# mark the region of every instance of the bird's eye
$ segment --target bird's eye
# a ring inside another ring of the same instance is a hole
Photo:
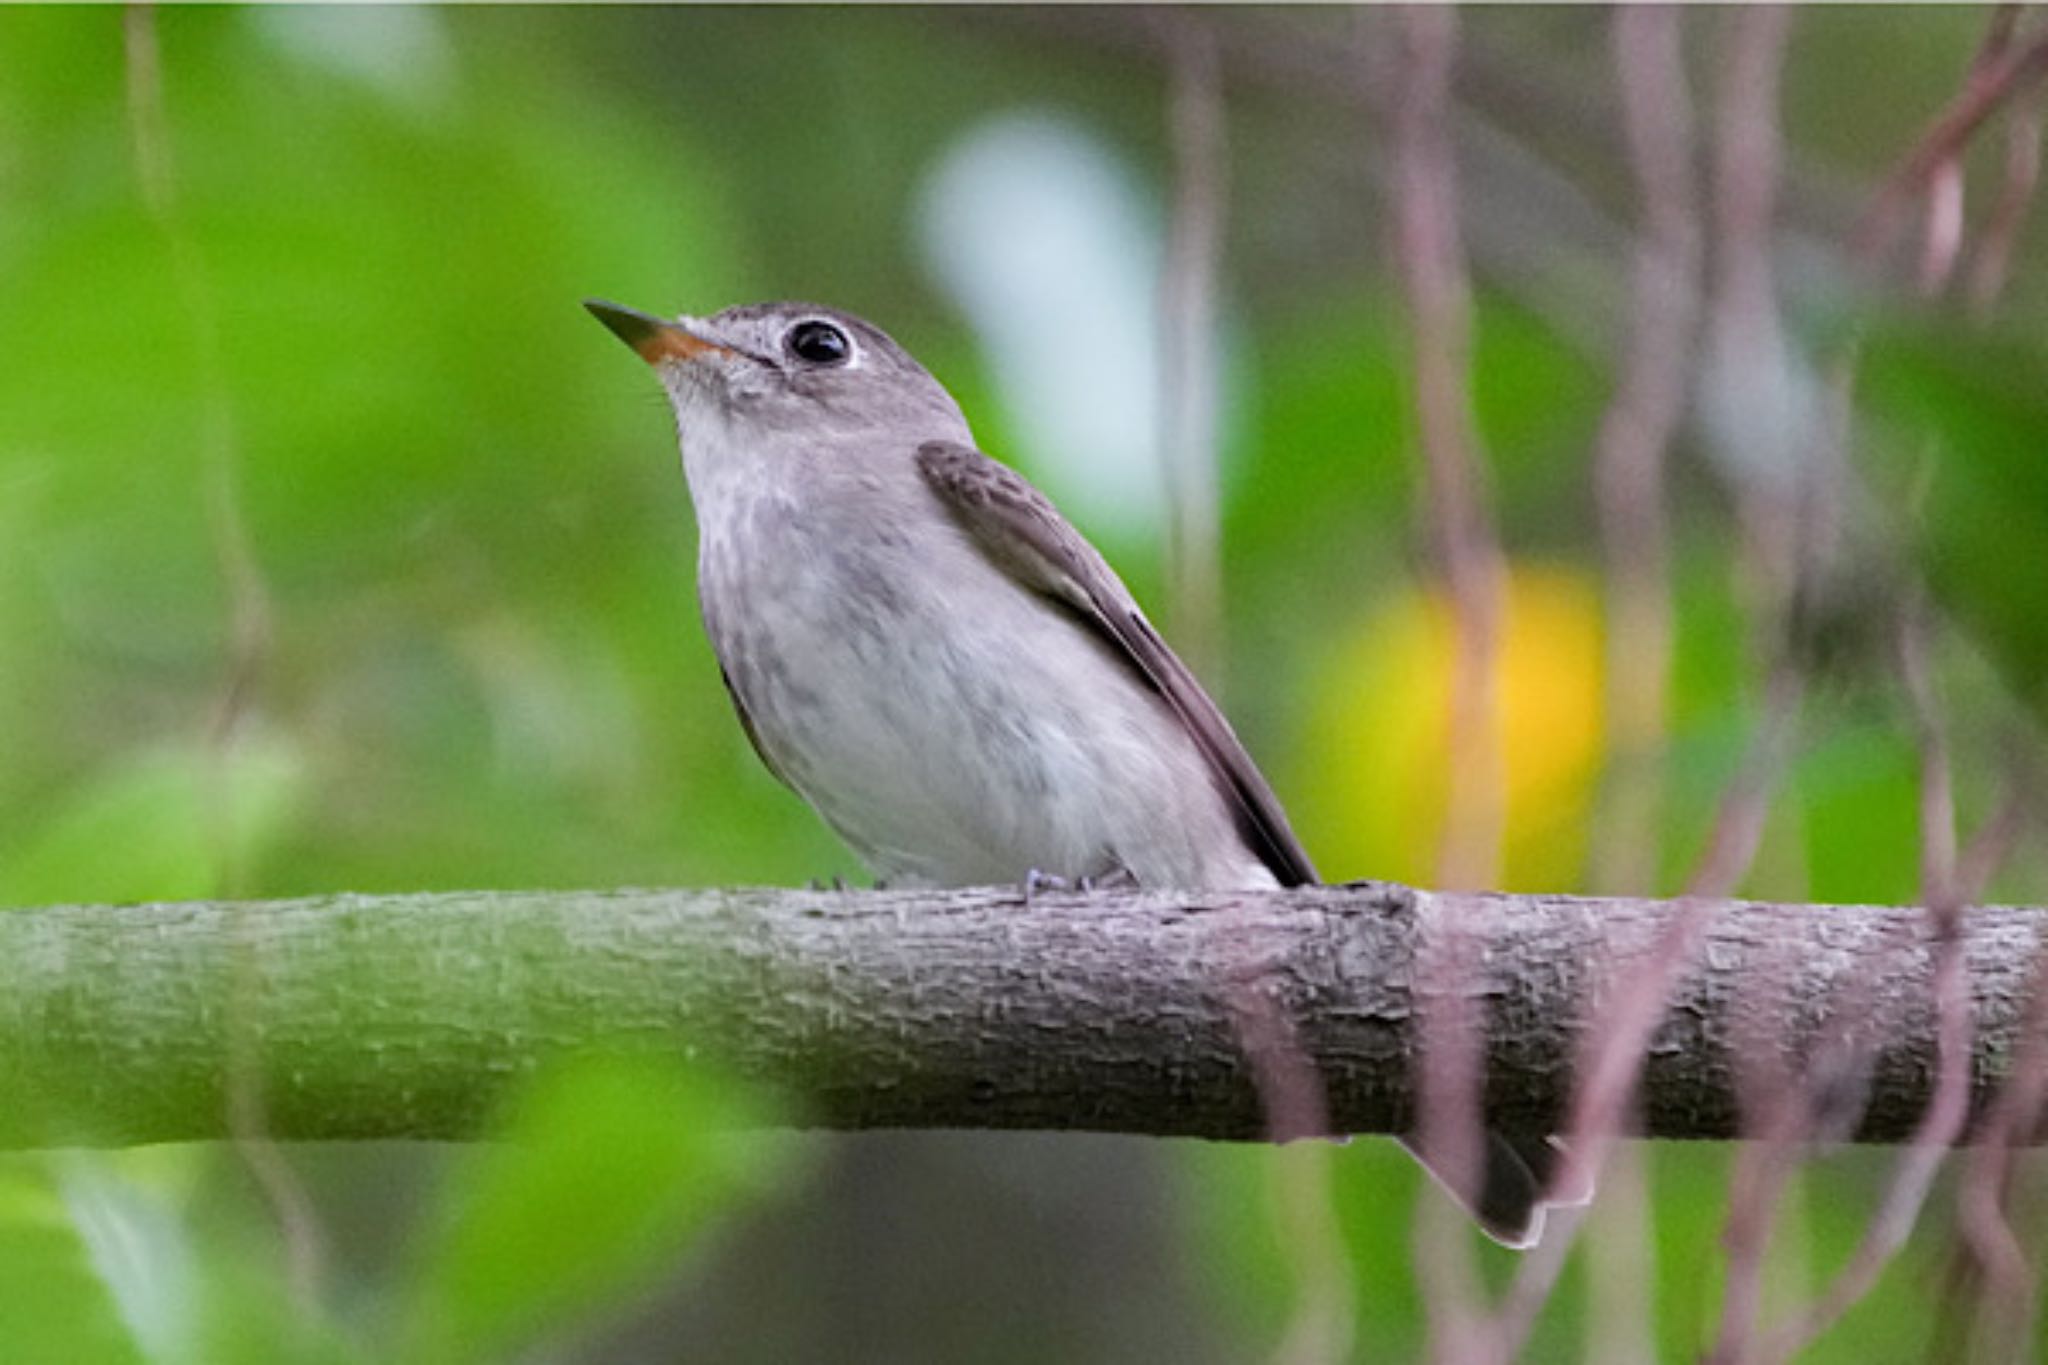
[[[792,355],[806,363],[822,366],[844,364],[852,355],[852,343],[842,330],[829,322],[814,319],[797,323],[786,335],[785,344]]]

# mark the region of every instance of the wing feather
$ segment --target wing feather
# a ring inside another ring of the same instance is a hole
[[[795,791],[795,785],[770,755],[741,693],[734,683],[731,673],[721,661],[720,674],[744,733],[762,764],[775,779]]]
[[[1112,568],[1039,491],[1011,469],[971,447],[953,442],[932,442],[919,447],[917,463],[928,484],[991,560],[1028,588],[1059,601],[1099,634],[1166,703],[1205,758],[1219,792],[1230,802],[1247,842],[1284,887],[1316,883],[1317,875],[1271,789],[1214,702],[1152,626]]]

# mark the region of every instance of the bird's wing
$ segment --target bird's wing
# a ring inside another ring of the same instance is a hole
[[[721,661],[720,674],[743,730],[762,764],[774,778],[795,791],[795,786],[771,756],[763,742],[746,704],[729,671]]]
[[[1061,603],[1099,634],[1168,705],[1201,751],[1221,792],[1231,802],[1246,841],[1284,886],[1314,884],[1318,877],[1272,791],[1211,698],[1150,624],[1120,579],[1095,549],[1066,521],[1046,497],[1014,471],[966,444],[932,441],[918,448],[917,463],[928,485],[992,561],[1026,587]]]
[[[745,735],[760,761],[773,777],[793,790],[797,790],[787,773],[777,764],[764,743],[739,686],[735,682],[733,668],[727,657],[733,643],[717,605],[717,595],[706,592],[700,577],[698,598],[701,616],[719,666],[720,676]]]

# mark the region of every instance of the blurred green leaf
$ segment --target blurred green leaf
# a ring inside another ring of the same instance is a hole
[[[138,1365],[147,1358],[123,1322],[118,1304],[45,1161],[36,1157],[12,1156],[0,1159],[0,1360],[15,1362],[63,1362],[67,1365]]]
[[[1888,726],[1863,725],[1831,734],[1798,764],[1794,777],[1805,828],[1806,872],[1814,899],[1832,903],[1883,903],[1911,899],[1916,893],[1919,871],[1918,759],[1907,728],[1896,721]]]
[[[468,1153],[424,1235],[401,1330],[408,1361],[498,1361],[573,1328],[584,1318],[649,1282],[660,1268],[681,1253],[714,1215],[786,1174],[786,1146],[757,1127],[764,1119],[759,1100],[708,1074],[647,1059],[590,1058],[565,1064],[538,1079],[504,1130],[503,1141]]]
[[[197,1263],[203,1275],[197,1348],[189,1358],[193,1365],[363,1365],[392,1358],[365,1350],[349,1340],[316,1306],[298,1303],[284,1280],[283,1268],[271,1234],[271,1240],[248,1239],[235,1246],[205,1245]]]
[[[1164,72],[1104,35],[1121,21],[870,9],[169,7],[155,12],[176,205],[219,328],[218,366],[136,175],[122,10],[0,8],[0,903],[471,886],[780,881],[857,869],[800,800],[762,773],[732,717],[690,601],[691,515],[657,385],[575,306],[585,293],[694,312],[753,296],[814,296],[874,315],[951,385],[995,453],[1011,455],[992,357],[934,292],[912,245],[920,184],[949,140],[991,113],[1050,104],[1104,137],[1153,187],[1170,188]],[[1231,154],[1222,306],[1247,366],[1225,412],[1230,711],[1330,870],[1397,871],[1391,815],[1352,833],[1317,812],[1334,734],[1315,707],[1331,642],[1385,650],[1365,626],[1418,587],[1428,537],[1417,515],[1411,356],[1396,272],[1355,210],[1371,169],[1326,96],[1247,73],[1227,92]],[[2047,344],[1905,322],[1871,343],[1858,373],[1859,449],[1945,602],[2003,674],[1943,640],[1964,828],[1993,800],[2010,687],[2043,709],[2048,660]],[[749,1187],[672,1132],[650,1154],[536,1158],[574,1143],[489,1151],[467,1165],[396,1291],[382,1273],[404,1221],[359,1188],[331,1192],[318,1212],[332,1234],[340,1204],[375,1230],[336,1238],[327,1299],[375,1319],[408,1293],[399,1342],[463,1358],[543,1351]],[[34,1185],[45,1220],[0,1215],[0,1363],[149,1357],[223,1365],[408,1358],[348,1343],[322,1309],[287,1293],[274,1217],[238,1163],[191,1151],[216,1197],[151,1201],[149,1182]],[[1519,563],[1594,558],[1587,457],[1617,370],[1576,328],[1622,301],[1627,256],[1542,233],[1543,204],[1495,206],[1476,180],[1462,208],[1475,259],[1473,400],[1504,540]],[[1725,503],[1680,451],[1672,480],[1678,638],[1662,865],[1682,881],[1753,728],[1754,660]],[[1982,35],[1982,16],[1929,10],[1895,22],[1814,10],[1794,27],[1783,105],[1788,150],[1825,179],[1880,174],[1952,93]],[[1843,718],[1827,698],[1775,812],[1759,877],[1786,895],[1901,900],[1913,896],[1913,761],[1896,716]],[[1201,1271],[1246,1328],[1214,1358],[1250,1359],[1281,1338],[1303,1285],[1268,1151],[1182,1146]],[[1434,1194],[1392,1144],[1366,1141],[1328,1154],[1359,1293],[1358,1359],[1407,1358],[1424,1348],[1408,1206]],[[1727,1148],[1656,1147],[1656,1325],[1665,1358],[1694,1359],[1716,1326]],[[231,416],[234,478],[274,628],[232,758],[203,744],[232,642],[203,419],[216,404]],[[1533,92],[1607,88],[1603,13],[1572,9],[1472,15],[1473,93],[1509,65]],[[729,1268],[745,1298],[834,1318],[899,1267],[908,1242],[966,1233],[935,1218],[874,1239],[872,1264]],[[1885,1162],[1835,1159],[1813,1180],[1771,1270],[1796,1289],[1845,1255]],[[1919,1338],[1939,1289],[1926,1252],[1903,1259],[1814,1359],[1885,1359]],[[1510,132],[1622,224],[1626,171],[1534,104]],[[1313,41],[1320,17],[1241,14],[1218,19],[1228,43]],[[1569,1358],[1584,1312],[1569,1277],[1529,1358]],[[1155,544],[1103,546],[1171,627]],[[2038,295],[2042,237],[2033,232],[2016,259],[2012,312]],[[189,1308],[182,1347],[137,1325],[149,1302]],[[1819,290],[1804,265],[1781,275],[1807,329]],[[1360,673],[1330,710],[1377,727]],[[2038,901],[2040,870],[2019,859],[2000,895]],[[1995,129],[1967,158],[1970,182],[1997,180]],[[181,1224],[176,1245],[148,1240],[155,1216]],[[726,1339],[690,1354],[739,1359]]]
[[[53,805],[43,820],[0,844],[0,906],[96,901],[199,898],[221,894],[232,871],[255,863],[289,819],[301,769],[297,758],[274,737],[234,743],[216,752],[196,746],[140,753],[92,782],[81,783]]]
[[[2035,338],[1958,332],[1930,322],[1883,328],[1866,344],[1858,396],[1881,420],[1869,444],[1880,460],[1887,505],[1904,508],[1907,534],[1933,587],[1946,606],[1973,632],[2018,695],[2040,716],[2048,717],[2048,575],[2042,571],[2044,549],[2048,549],[2048,357]]]
[[[192,1184],[207,1163],[204,1146],[178,1145],[113,1153],[79,1152],[52,1159],[10,1158],[0,1170],[0,1358],[10,1362],[144,1360],[153,1365],[362,1365],[364,1358],[317,1305],[295,1293],[269,1223],[254,1229],[196,1223],[186,1216]],[[41,1275],[63,1270],[76,1258],[35,1238],[19,1239],[8,1188],[22,1172],[62,1201],[55,1213],[67,1221],[109,1308],[61,1290],[38,1296],[13,1275],[12,1257],[19,1253],[37,1256]],[[65,1334],[63,1350],[17,1352],[10,1332],[17,1319]],[[97,1354],[93,1344],[109,1319],[122,1330],[120,1350]]]

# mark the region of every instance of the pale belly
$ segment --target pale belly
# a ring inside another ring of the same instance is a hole
[[[880,588],[876,566],[784,569],[767,611],[756,581],[741,590],[753,609],[719,612],[718,649],[769,759],[881,877],[892,884],[963,885],[1022,881],[1030,872],[1074,878],[1127,874],[1150,886],[1264,886],[1273,879],[1245,846],[1199,752],[1158,697],[1077,621],[963,554],[941,575],[893,576]]]

